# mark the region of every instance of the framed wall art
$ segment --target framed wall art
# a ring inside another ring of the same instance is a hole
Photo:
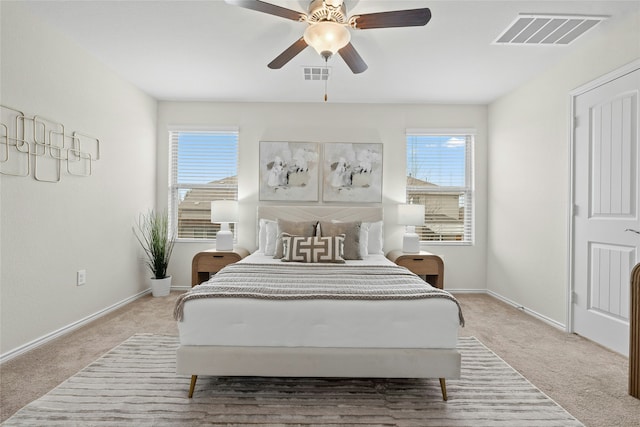
[[[302,142],[281,142],[261,141],[259,157],[260,168],[259,197],[260,201],[318,201],[319,165],[319,147],[318,143]]]
[[[324,145],[323,178],[323,201],[330,202],[382,202],[382,173],[383,145],[379,143],[329,143]]]

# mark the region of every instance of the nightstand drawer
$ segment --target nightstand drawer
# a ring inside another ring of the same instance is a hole
[[[199,257],[197,263],[197,267],[198,271],[215,272],[220,270],[227,265],[238,261],[242,258],[238,255],[234,254],[206,254]]]
[[[438,262],[434,259],[427,258],[421,257],[409,257],[397,260],[397,265],[403,266],[407,268],[413,272],[418,275],[436,275],[440,273],[440,267]]]
[[[193,257],[192,264],[192,287],[210,279],[211,275],[216,273],[226,266],[234,263],[249,255],[249,253],[245,248],[236,247],[231,251],[221,251],[211,250],[199,252]]]
[[[406,268],[415,274],[423,277],[428,283],[437,288],[443,289],[444,285],[444,264],[442,258],[431,253],[422,251],[418,253],[405,253],[400,250],[392,250],[387,254],[387,258],[398,265]]]

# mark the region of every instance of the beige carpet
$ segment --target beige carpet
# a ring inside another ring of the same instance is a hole
[[[115,348],[44,396],[26,406],[5,422],[3,426],[144,426],[238,425],[255,424],[263,425],[338,426],[356,425],[377,426],[487,426],[566,427],[583,425],[545,395],[477,340],[469,337],[460,339],[459,348],[462,354],[462,375],[460,380],[448,380],[449,400],[442,402],[438,380],[388,379],[249,378],[201,377],[193,400],[187,397],[189,377],[175,375],[175,354],[178,337],[147,334],[137,334]]]

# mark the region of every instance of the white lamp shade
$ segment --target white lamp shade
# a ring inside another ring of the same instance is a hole
[[[216,250],[221,251],[229,251],[233,249],[233,234],[229,229],[229,223],[233,223],[238,222],[238,201],[230,200],[211,201],[211,223],[220,223],[221,227],[216,236]]]
[[[402,204],[398,206],[398,223],[401,225],[419,226],[424,225],[424,205],[414,204]]]
[[[309,26],[304,33],[304,39],[307,44],[311,46],[322,56],[329,56],[334,54],[340,49],[347,45],[350,41],[350,31],[343,25],[329,21],[320,21]]]
[[[238,205],[237,201],[229,200],[211,201],[211,223],[233,223],[238,222]]]
[[[420,241],[419,237],[415,232],[415,226],[424,225],[424,205],[415,204],[402,204],[398,206],[398,223],[406,226],[405,234],[403,236],[403,252],[408,253],[418,253],[420,250]]]

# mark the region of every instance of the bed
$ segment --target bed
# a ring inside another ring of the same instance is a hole
[[[390,262],[382,252],[382,212],[380,207],[262,206],[258,208],[258,250],[241,261],[226,267],[211,278],[178,298],[174,314],[178,323],[180,343],[177,353],[177,373],[191,375],[189,397],[193,396],[198,376],[353,377],[419,378],[439,378],[443,399],[447,401],[446,380],[460,377],[460,354],[456,348],[459,326],[464,322],[459,304],[449,293],[432,287],[411,272]],[[313,240],[335,245],[337,260],[313,262],[295,260],[296,250]],[[317,238],[304,235],[310,233],[322,236]],[[296,233],[287,233],[292,224]],[[317,224],[310,229],[309,222]]]

